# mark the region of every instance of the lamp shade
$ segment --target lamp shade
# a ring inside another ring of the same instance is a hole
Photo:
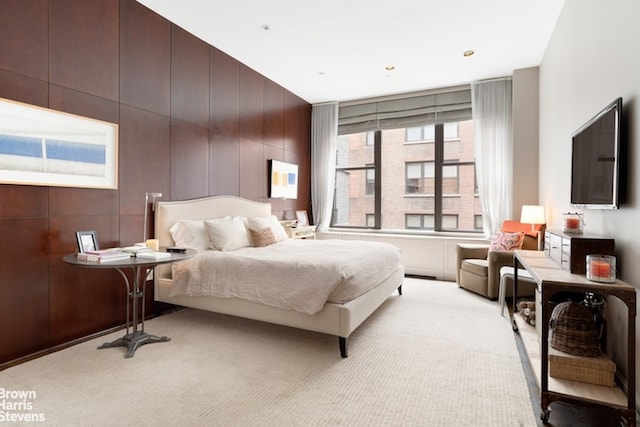
[[[527,224],[544,224],[545,220],[544,207],[539,205],[522,205],[521,217],[520,222]]]

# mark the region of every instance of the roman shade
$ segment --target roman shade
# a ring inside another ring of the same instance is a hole
[[[375,130],[401,128],[466,120],[472,119],[472,111],[471,90],[469,85],[462,86],[434,91],[426,91],[400,95],[340,103],[339,108],[338,134],[350,134]]]

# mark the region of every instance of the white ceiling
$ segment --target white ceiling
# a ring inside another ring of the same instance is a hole
[[[539,65],[565,0],[313,0],[137,0],[142,4],[311,103],[349,100],[451,86],[484,79],[512,75],[513,70]],[[463,52],[470,49],[476,51],[472,57],[464,57]],[[394,71],[386,71],[385,66],[396,66]]]

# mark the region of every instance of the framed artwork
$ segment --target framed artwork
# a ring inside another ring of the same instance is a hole
[[[309,226],[309,223],[307,213],[305,210],[297,210],[296,213],[296,217],[298,226]]]
[[[283,162],[275,160],[270,160],[270,198],[276,198],[297,199],[298,177],[298,165]]]
[[[92,230],[90,231],[80,231],[76,232],[76,236],[78,247],[79,253],[84,253],[87,251],[94,251],[100,249],[96,233],[96,232]]]
[[[118,125],[88,118],[0,98],[0,183],[52,186],[116,189],[118,185]]]

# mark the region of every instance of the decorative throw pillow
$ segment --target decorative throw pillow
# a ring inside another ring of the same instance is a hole
[[[249,247],[250,243],[243,217],[235,216],[217,220],[208,220],[204,221],[204,227],[210,243],[211,248],[221,251],[231,251],[245,247]]]
[[[509,251],[519,249],[521,248],[524,240],[524,232],[506,233],[501,231],[497,231],[493,236],[489,249],[489,251],[493,251],[497,250],[502,251]]]
[[[276,237],[271,228],[268,227],[261,230],[249,229],[249,233],[251,238],[252,246],[257,247],[263,247],[271,245],[277,243]]]
[[[190,248],[199,251],[203,251],[209,248],[209,242],[204,227],[203,221],[199,220],[179,220],[169,230],[174,242],[176,246]]]
[[[277,243],[288,239],[288,235],[284,228],[274,214],[269,216],[261,217],[254,217],[248,218],[248,222],[247,224],[249,229],[260,230],[269,227],[275,235]]]

